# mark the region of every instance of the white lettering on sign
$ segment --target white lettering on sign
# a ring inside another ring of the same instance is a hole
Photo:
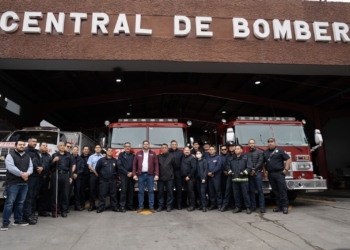
[[[116,35],[118,35],[122,32],[126,34],[126,35],[130,35],[130,31],[126,16],[125,14],[119,14],[114,31],[115,36]]]
[[[327,22],[295,20],[296,21],[274,19],[271,22],[264,19],[248,20],[241,17],[232,17],[232,34],[234,39],[249,39],[253,37],[260,40],[269,39],[273,34],[273,39],[277,41],[282,40],[291,41],[294,33],[295,41],[306,42],[312,39],[316,42],[323,42],[348,43],[350,42],[349,33],[349,24],[342,22],[335,22],[331,23]],[[42,23],[38,22],[45,22],[45,34],[53,34],[54,30],[60,35],[64,35],[66,25],[72,25],[71,22],[66,22],[66,17],[67,13],[62,12],[58,13],[49,12],[45,13],[41,12],[24,11],[23,20],[15,11],[7,11],[1,14],[0,21],[0,28],[4,33],[9,34],[18,32],[19,27],[22,26],[22,32],[26,34],[41,34]],[[96,35],[100,34],[109,35],[108,26],[110,22],[110,17],[107,13],[99,12],[94,12],[90,15],[86,13],[72,12],[68,14],[74,25],[74,35],[81,35],[82,31],[86,32],[86,29],[82,29],[83,21],[87,20],[91,22],[91,27],[90,34]],[[211,25],[216,20],[209,16],[194,16],[195,38],[210,38],[214,36],[214,29],[217,25],[210,29]],[[173,33],[175,37],[186,37],[190,35],[192,27],[191,19],[183,15],[174,15],[173,24]],[[153,31],[151,27],[143,27],[157,23],[153,20],[159,18],[165,18],[162,16],[152,16],[152,21],[142,25],[142,14],[135,14],[135,36],[149,36],[153,35]],[[130,26],[128,20],[131,15],[128,16],[124,13],[120,13],[115,24],[112,35],[117,36],[123,33],[127,36],[131,35]],[[227,27],[231,20],[227,19]],[[151,17],[146,17],[148,22]],[[159,24],[165,25],[166,21]],[[224,18],[219,22],[223,23]],[[224,27],[218,29],[224,30]],[[157,30],[165,30],[162,28]],[[312,29],[309,28],[312,24]],[[292,31],[292,24],[294,29]]]
[[[96,35],[98,32],[98,27],[104,35],[108,35],[108,31],[107,31],[106,27],[109,23],[109,16],[105,13],[92,13],[92,22],[91,33]]]
[[[196,17],[195,21],[196,23],[196,37],[211,37],[213,36],[213,32],[211,31],[209,31],[209,25],[212,21],[212,18],[210,17]]]
[[[8,11],[3,14],[0,21],[0,28],[4,31],[8,33],[12,33],[16,31],[17,30],[19,26],[18,26],[17,22],[20,21],[19,17],[16,13],[12,11]],[[15,21],[10,25],[8,25],[9,20],[11,20],[11,19]]]
[[[250,29],[248,27],[248,23],[246,19],[242,18],[233,18],[233,26],[234,38],[239,38],[243,39],[248,37],[250,33]]]
[[[350,41],[349,37],[347,34],[349,31],[349,27],[346,23],[334,22],[332,25],[332,27],[334,35],[334,41],[337,42],[342,42],[340,41],[346,42],[346,43]]]
[[[80,34],[81,30],[81,24],[82,20],[86,20],[87,18],[87,13],[76,13],[74,12],[70,14],[70,18],[73,20],[75,20],[74,29],[74,33],[78,35]]]
[[[269,25],[267,21],[263,19],[259,19],[254,22],[253,27],[254,35],[259,39],[266,39],[270,34],[270,29]],[[263,32],[260,31],[260,27],[262,27]]]
[[[330,36],[326,36],[327,32],[327,28],[329,25],[329,23],[327,22],[314,22],[313,25],[314,34],[315,38],[315,41],[327,42],[331,41],[331,37]]]
[[[62,12],[59,13],[58,21],[55,17],[53,13],[54,12],[48,12],[47,15],[46,23],[46,27],[45,31],[47,34],[51,34],[52,32],[52,27],[53,25],[59,35],[64,33],[64,28],[65,14]]]
[[[138,35],[145,35],[149,36],[152,35],[152,29],[145,29],[141,28],[141,16],[140,14],[136,14],[135,27],[135,34]]]
[[[189,18],[185,16],[180,16],[176,15],[175,17],[174,15],[174,36],[186,36],[190,33],[191,29],[191,22]],[[185,26],[185,29],[181,30],[180,25],[182,22]]]
[[[24,15],[23,25],[22,32],[25,33],[39,34],[41,33],[41,29],[42,28],[38,27],[38,19],[42,19],[43,15],[42,12],[25,12]]]
[[[308,23],[307,23],[304,21],[296,21],[298,20],[294,21],[295,36],[297,41],[306,41],[310,39],[311,37],[311,32],[310,32]]]
[[[273,25],[274,39],[277,40],[284,39],[288,41],[292,39],[292,32],[291,27],[290,20],[285,20],[282,25],[278,19],[274,19],[273,21]]]

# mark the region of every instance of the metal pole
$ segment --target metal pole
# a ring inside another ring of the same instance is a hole
[[[56,163],[56,191],[55,189],[56,193],[56,219],[58,216],[58,160]]]

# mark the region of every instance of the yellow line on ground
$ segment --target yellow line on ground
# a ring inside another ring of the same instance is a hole
[[[301,200],[313,202],[326,203],[335,203],[333,201],[319,200],[315,199],[303,198],[299,198],[299,197],[296,199]]]

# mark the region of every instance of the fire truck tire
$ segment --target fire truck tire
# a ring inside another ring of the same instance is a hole
[[[290,202],[295,200],[297,197],[298,192],[296,191],[288,191],[287,193],[288,199]]]

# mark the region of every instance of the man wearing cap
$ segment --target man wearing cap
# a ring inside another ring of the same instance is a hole
[[[207,173],[208,179],[209,193],[210,201],[210,205],[209,210],[213,210],[217,208],[220,212],[222,206],[221,181],[221,158],[220,156],[216,154],[216,151],[214,146],[210,146],[209,149],[210,155],[207,159],[208,165],[208,175]]]
[[[273,209],[273,212],[283,212],[283,214],[288,214],[288,206],[289,204],[287,195],[286,186],[285,176],[288,172],[290,167],[291,162],[290,157],[282,148],[278,148],[274,138],[268,138],[268,149],[264,151],[263,155],[264,157],[264,166],[263,166],[265,178],[269,179],[270,186],[276,197],[276,201],[277,207]]]
[[[207,160],[209,159],[210,155],[209,151],[210,147],[210,145],[208,141],[204,141],[203,148],[203,157]]]
[[[235,207],[234,203],[234,196],[232,192],[232,178],[227,178],[226,185],[225,194],[223,197],[223,202],[222,207],[220,211],[223,212],[227,211],[229,204],[233,208]],[[230,142],[227,142],[228,151],[230,151],[226,154],[225,165],[226,163],[225,170],[227,173],[229,170],[227,165],[231,157],[232,158],[235,154],[235,143],[232,141],[228,141]]]

